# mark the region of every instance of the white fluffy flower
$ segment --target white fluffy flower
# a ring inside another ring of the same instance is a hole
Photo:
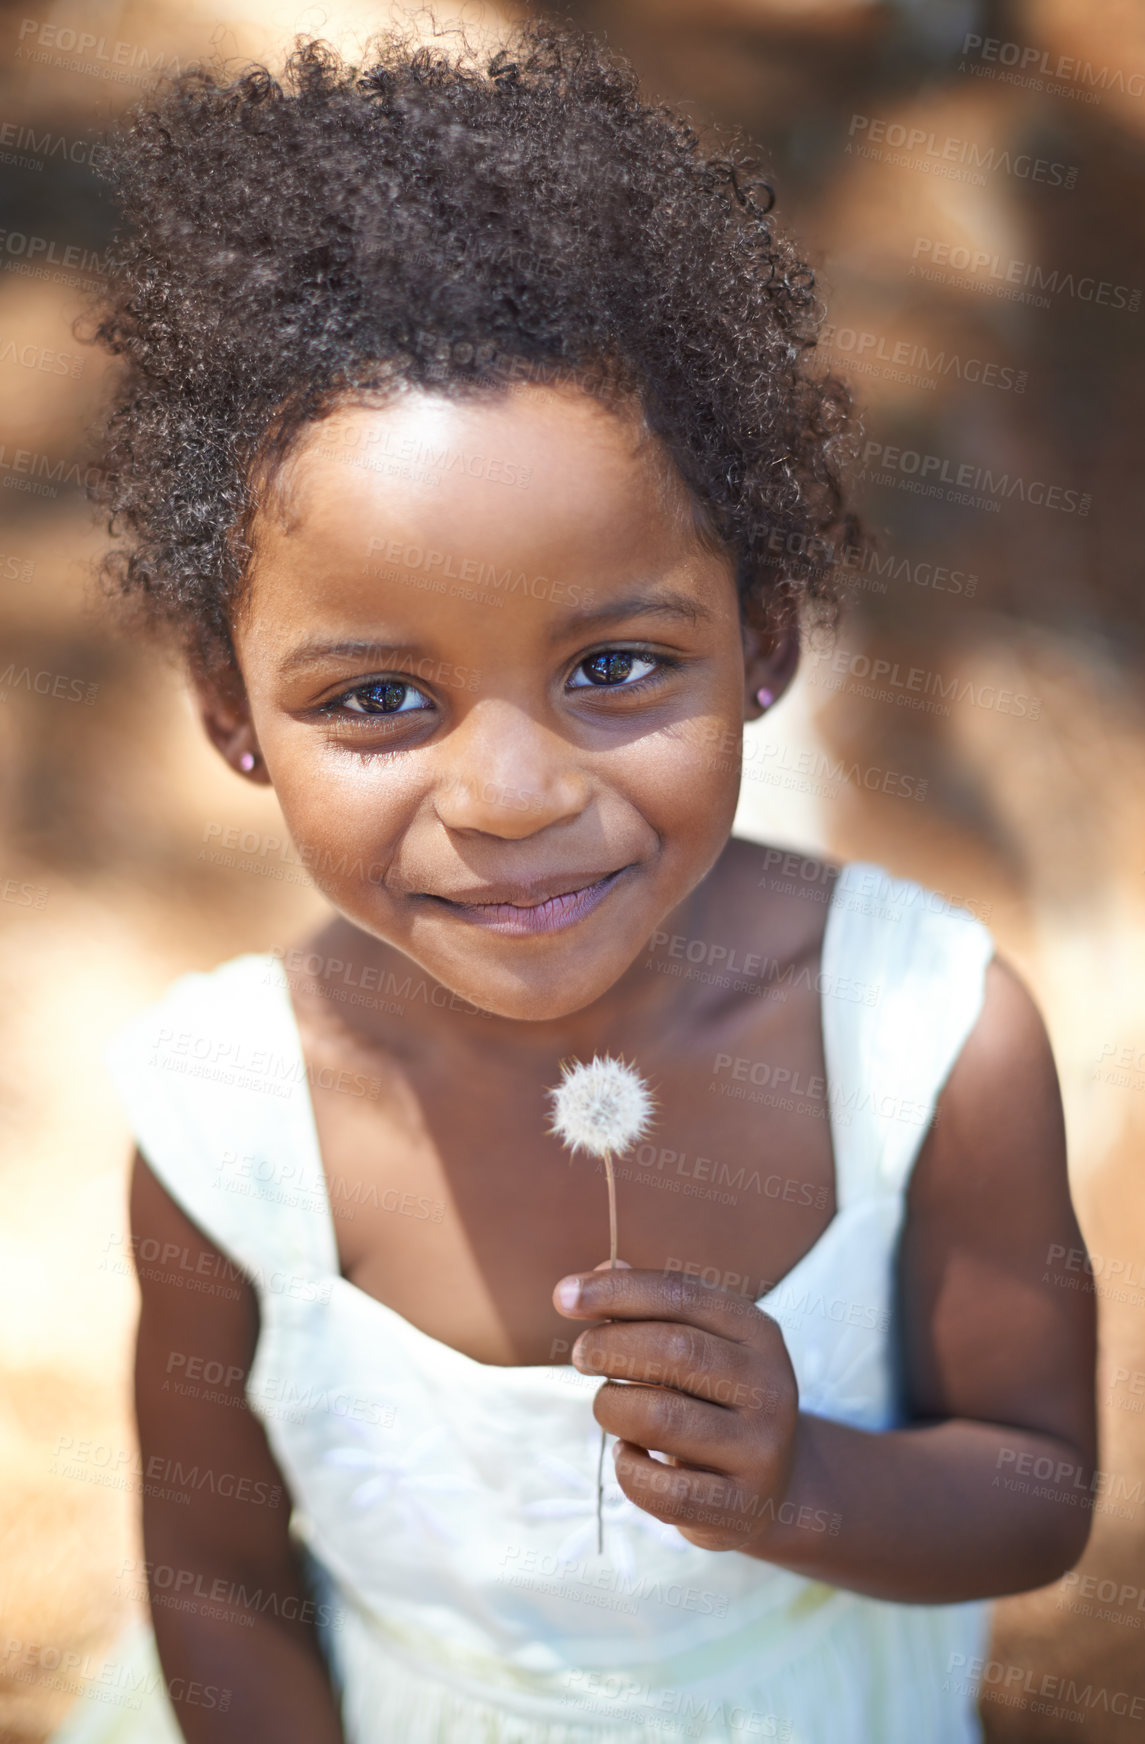
[[[643,1079],[634,1067],[609,1055],[594,1057],[590,1065],[579,1061],[562,1062],[562,1083],[550,1093],[554,1104],[553,1132],[574,1155],[580,1148],[599,1156],[620,1156],[647,1131],[655,1107]]]

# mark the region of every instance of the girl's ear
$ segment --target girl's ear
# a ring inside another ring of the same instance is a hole
[[[244,687],[238,669],[209,672],[192,667],[190,678],[201,720],[208,738],[229,765],[248,780],[259,785],[271,785],[271,779],[261,755],[254,732]]]
[[[800,641],[798,622],[789,616],[780,620],[766,616],[758,603],[750,601],[744,605],[742,625],[745,660],[745,720],[757,720],[777,702],[791,684],[799,665]]]

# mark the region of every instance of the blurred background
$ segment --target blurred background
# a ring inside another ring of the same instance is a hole
[[[1145,418],[1145,5],[1125,0],[589,0],[568,9],[633,58],[648,94],[681,102],[698,121],[741,124],[768,149],[783,219],[808,249],[830,308],[824,360],[850,376],[866,411],[861,498],[880,544],[861,567],[835,552],[848,606],[837,637],[811,646],[792,696],[748,734],[740,833],[885,866],[971,908],[1026,977],[1046,1014],[1064,1087],[1076,1200],[1092,1260],[1056,1255],[1047,1264],[1060,1287],[1095,1291],[1101,1323],[1101,1479],[1091,1541],[1079,1569],[1050,1588],[999,1604],[981,1708],[990,1740],[1138,1739],[1145,1714],[1145,864],[1141,431]],[[92,600],[91,564],[102,545],[82,496],[85,438],[100,401],[103,360],[74,339],[70,325],[99,272],[112,218],[91,164],[91,137],[161,70],[213,53],[272,61],[299,29],[351,44],[385,22],[389,9],[348,0],[311,8],[246,0],[23,0],[0,9],[0,976],[0,1741],[35,1744],[96,1681],[101,1656],[141,1602],[129,1372],[136,1297],[124,1232],[128,1132],[99,1066],[103,1038],[183,971],[289,942],[320,909],[302,868],[285,851],[274,799],[232,777],[203,740],[176,673],[118,635]],[[496,29],[496,8],[465,6],[475,29]]]

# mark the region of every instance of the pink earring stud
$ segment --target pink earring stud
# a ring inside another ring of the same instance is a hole
[[[766,687],[761,687],[756,693],[756,699],[761,709],[765,711],[772,706],[775,699],[771,690]]]
[[[253,771],[256,763],[256,758],[252,752],[246,751],[240,756],[239,763],[240,769],[245,773],[249,773]]]

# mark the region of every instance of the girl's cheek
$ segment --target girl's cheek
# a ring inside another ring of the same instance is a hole
[[[285,824],[303,859],[316,876],[323,868],[336,869],[342,855],[354,854],[368,864],[387,859],[417,806],[416,800],[399,785],[385,783],[363,770],[331,765],[323,758],[301,768],[296,759],[271,772]]]
[[[720,806],[723,786],[737,787],[743,748],[742,725],[720,716],[713,715],[688,721],[661,749],[657,761],[658,784],[676,793],[692,807]]]

